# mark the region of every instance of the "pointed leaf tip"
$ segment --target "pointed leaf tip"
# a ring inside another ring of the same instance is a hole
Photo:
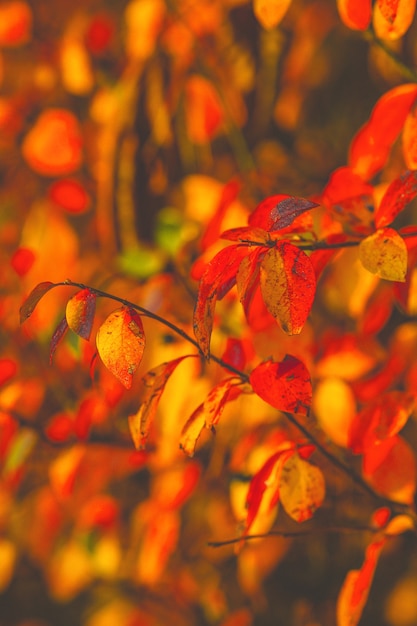
[[[145,337],[141,317],[132,309],[123,307],[112,312],[98,330],[96,338],[97,349],[100,357],[104,364],[127,389],[131,388],[133,376],[142,359],[145,346]]]
[[[20,309],[20,322],[21,324],[29,318],[32,314],[36,307],[38,303],[47,292],[51,289],[57,285],[49,281],[45,281],[38,284],[31,292],[22,305]]]

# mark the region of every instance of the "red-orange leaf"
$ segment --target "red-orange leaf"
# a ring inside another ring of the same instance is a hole
[[[284,332],[291,335],[300,333],[305,323],[314,300],[316,285],[315,272],[311,260],[303,251],[286,241],[278,241],[276,247],[267,252],[263,258],[260,267],[260,283],[263,299],[268,310],[280,325]]]
[[[185,359],[197,355],[186,355],[165,363],[163,363],[152,369],[142,378],[142,383],[139,394],[139,408],[136,414],[130,415],[128,419],[130,432],[135,446],[138,449],[144,446],[157,410],[159,402],[169,378],[179,364]]]
[[[337,626],[356,626],[361,618],[362,612],[368,597],[370,588],[380,553],[386,541],[386,537],[370,543],[366,551],[365,560],[360,570],[351,570],[346,577],[338,597],[337,608]]]
[[[253,370],[250,376],[250,382],[256,394],[272,406],[282,411],[306,414],[308,413],[312,398],[312,387],[309,372],[303,363],[291,355],[287,355],[281,362],[276,362],[269,360],[261,363]]]
[[[133,375],[140,363],[142,359],[145,343],[145,337],[142,322],[140,316],[132,309],[123,307],[111,313],[100,327],[97,333],[96,342],[99,355],[104,364],[128,390],[131,387]]]
[[[232,288],[236,281],[236,273],[242,259],[247,253],[246,249],[236,245],[231,245],[221,250],[209,263],[200,281],[198,296],[194,312],[193,322],[194,332],[200,348],[205,357],[209,358],[210,348],[210,340],[213,324],[214,311],[217,300],[222,298]]]
[[[260,262],[266,253],[266,249],[262,247],[259,247],[250,251],[241,262],[238,269],[236,277],[236,284],[239,297],[244,309],[246,317],[249,318],[249,313],[251,304],[256,290],[259,285],[259,274]]]
[[[22,323],[31,316],[38,303],[47,292],[55,286],[55,284],[51,282],[47,281],[38,284],[31,292],[24,302],[20,309],[20,323]]]
[[[261,243],[266,243],[271,239],[267,231],[261,228],[257,227],[248,227],[241,227],[230,229],[224,232],[220,235],[222,239],[225,239],[231,241],[239,241]]]
[[[210,221],[201,239],[201,249],[205,250],[214,243],[216,242],[219,237],[222,223],[231,204],[235,201],[240,189],[240,183],[236,180],[231,180],[223,187],[217,207],[214,215]]]
[[[85,288],[76,293],[68,302],[66,308],[66,318],[69,328],[83,339],[89,340],[91,333],[95,313],[96,301],[96,296],[87,288]]]
[[[264,199],[255,209],[249,218],[249,225],[252,227],[258,227],[267,231],[274,231],[290,226],[299,215],[317,206],[317,203],[301,198],[283,194],[279,194]]]
[[[393,144],[401,131],[409,111],[417,96],[417,84],[411,83],[398,86],[385,93],[378,101],[373,110],[370,118],[359,131],[356,135],[350,147],[349,164],[355,172],[365,180],[369,180],[384,167]]]
[[[366,30],[368,27],[371,20],[372,12],[372,5],[371,0],[337,0],[337,5],[341,20],[349,28],[359,30]]]
[[[417,169],[417,107],[414,105],[410,110],[405,121],[402,134],[402,146],[404,159],[407,167],[411,170]]]
[[[51,365],[52,363],[53,356],[56,350],[58,345],[66,333],[68,329],[68,324],[65,316],[58,325],[55,330],[51,339],[49,359]]]
[[[404,208],[408,204],[417,196],[417,171],[406,171],[401,177],[392,181],[385,193],[375,214],[375,224],[378,229],[391,224],[397,216]]]
[[[229,400],[234,399],[240,394],[241,390],[236,388],[239,381],[236,377],[231,377],[220,382],[210,391],[205,401],[200,405],[196,409],[187,421],[182,431],[180,442],[180,447],[184,452],[190,456],[194,455],[196,443],[201,434],[203,428],[212,429],[219,421],[224,409],[225,405]],[[231,394],[231,389],[235,389],[235,393]]]

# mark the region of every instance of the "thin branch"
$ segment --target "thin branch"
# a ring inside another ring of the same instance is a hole
[[[384,41],[378,38],[371,26],[367,31],[364,32],[364,37],[370,42],[378,47],[385,52],[386,55],[392,60],[403,75],[407,79],[413,82],[417,82],[417,71],[409,67]]]

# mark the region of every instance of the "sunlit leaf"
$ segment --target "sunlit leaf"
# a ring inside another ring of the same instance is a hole
[[[260,283],[263,299],[268,310],[287,334],[299,334],[304,326],[314,300],[316,285],[316,281],[314,269],[310,260],[306,253],[290,243],[283,241],[279,241],[276,246],[267,252],[263,258],[260,267]]]
[[[291,0],[253,0],[253,9],[256,17],[262,26],[266,29],[271,29],[277,26],[281,22],[291,3]]]
[[[221,233],[221,238],[231,241],[237,241],[261,243],[267,243],[270,239],[269,233],[265,230],[261,228],[257,227],[240,227],[236,228],[230,229]]]
[[[387,540],[383,538],[371,543],[367,548],[364,562],[360,570],[352,570],[347,575],[340,591],[337,603],[337,626],[356,626],[360,619],[368,597],[374,574],[381,551]]]
[[[89,340],[94,319],[96,304],[96,296],[87,288],[85,288],[76,293],[68,302],[66,308],[66,318],[69,328],[83,339]]]
[[[377,0],[374,7],[373,22],[373,26],[376,34],[379,38],[395,40],[401,37],[406,33],[413,21],[416,4],[416,0]]]
[[[38,303],[47,292],[55,286],[52,282],[47,281],[38,284],[31,292],[24,302],[20,309],[20,323],[22,323],[31,316],[36,307]]]
[[[131,387],[133,375],[141,362],[145,345],[145,337],[142,322],[140,316],[133,310],[129,308],[123,307],[111,313],[100,327],[97,333],[96,339],[96,343],[99,355],[104,364],[128,390]]]
[[[238,294],[247,318],[248,318],[251,305],[255,292],[259,285],[260,263],[267,251],[264,247],[257,247],[256,249],[249,251],[246,257],[244,257],[239,266],[236,276],[236,285]]]
[[[328,377],[321,381],[316,385],[313,397],[313,408],[318,421],[321,427],[335,444],[345,447],[348,445],[348,433],[356,414],[356,405],[354,393],[349,385],[341,379],[336,377]]]
[[[393,500],[411,505],[413,503],[416,487],[416,458],[413,450],[407,442],[397,434],[365,450],[363,460],[363,470],[364,476],[371,486],[380,494]]]
[[[378,101],[373,110],[370,118],[358,132],[351,143],[349,157],[349,165],[354,171],[365,180],[369,180],[384,167],[393,144],[401,131],[409,111],[415,101],[417,94],[417,84],[411,83],[398,86],[385,93]]]
[[[264,199],[255,209],[249,217],[249,225],[253,228],[260,228],[267,231],[273,231],[282,229],[291,225],[298,216],[311,209],[318,206],[317,203],[298,197],[282,194],[278,194]]]
[[[52,183],[48,190],[48,197],[54,204],[71,214],[78,214],[86,212],[90,206],[90,199],[83,185],[75,179],[61,179]]]
[[[180,448],[187,454],[192,457],[194,455],[196,444],[204,427],[211,430],[218,423],[227,402],[231,399],[229,395],[232,389],[235,388],[239,380],[235,377],[231,377],[220,382],[210,391],[205,401],[200,405],[196,409],[187,421],[182,430],[180,442]],[[241,393],[239,388],[236,392]],[[233,399],[237,396],[235,393]]]
[[[306,414],[308,413],[312,398],[312,387],[309,372],[303,363],[293,356],[287,355],[282,362],[275,362],[271,360],[266,361],[260,364],[254,369],[250,375],[250,381],[255,393],[265,401],[275,408],[283,411]]]
[[[186,113],[187,133],[189,138],[193,143],[200,144],[204,144],[212,140],[219,131],[224,121],[224,113],[222,104],[218,94],[212,83],[202,76],[194,75],[187,80],[185,87],[185,99]]]
[[[41,113],[34,125],[24,139],[22,146],[23,155],[29,165],[36,173],[46,176],[59,176],[69,174],[77,170],[80,166],[83,158],[81,130],[77,119],[73,113],[64,109],[48,109]]]
[[[31,7],[28,3],[21,0],[12,0],[1,4],[0,9],[0,47],[13,47],[25,44],[31,39],[32,23],[33,19]]]
[[[14,438],[8,450],[3,468],[3,475],[6,476],[15,472],[22,467],[30,454],[36,443],[38,438],[34,431],[27,429],[21,429]]]
[[[240,189],[241,185],[237,180],[232,179],[222,189],[216,210],[213,216],[209,222],[205,231],[201,239],[201,249],[205,250],[217,241],[220,235],[222,223],[231,205],[236,199]]]
[[[404,159],[407,167],[411,170],[417,169],[417,106],[412,106],[405,120],[402,135],[402,147]]]
[[[15,545],[9,540],[3,537],[0,540],[0,592],[4,592],[12,578],[14,571],[18,553]]]
[[[390,228],[384,228],[378,230],[373,234],[362,240],[359,246],[359,257],[364,267],[369,271],[387,280],[404,282],[406,278],[407,268],[407,248],[401,236],[394,230]]]
[[[163,363],[152,369],[142,378],[139,394],[139,408],[137,413],[129,416],[128,421],[131,435],[136,448],[139,449],[144,446],[157,410],[160,398],[171,375],[179,364],[185,359],[195,355],[185,355],[167,363]]]
[[[296,453],[284,462],[279,478],[279,490],[280,502],[289,516],[297,522],[302,522],[311,518],[316,510],[321,506],[325,497],[325,482],[324,477],[320,469],[302,458]]]
[[[215,305],[218,299],[220,299],[232,288],[236,281],[236,273],[242,258],[248,253],[245,249],[236,245],[231,245],[221,250],[209,263],[202,277],[200,282],[197,301],[195,307],[193,321],[194,332],[200,348],[205,357],[209,357],[210,349],[210,339],[213,326]]]
[[[372,13],[372,5],[371,0],[337,0],[337,5],[341,20],[349,28],[360,30],[366,30],[370,24]]]

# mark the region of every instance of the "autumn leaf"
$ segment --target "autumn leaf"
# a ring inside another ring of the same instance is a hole
[[[373,22],[373,27],[378,38],[385,39],[396,40],[403,36],[407,31],[412,23],[415,14],[416,0],[377,0],[374,7]]]
[[[243,259],[240,264],[236,276],[236,286],[240,301],[242,304],[247,320],[249,317],[250,308],[256,289],[258,288],[259,284],[260,263],[266,253],[266,249],[262,247],[258,247],[254,250],[251,250]]]
[[[187,455],[193,457],[197,441],[200,436],[203,429],[206,428],[212,430],[215,425],[217,425],[222,414],[225,406],[228,401],[236,398],[236,393],[232,395],[230,392],[240,382],[235,376],[224,380],[217,384],[209,393],[205,401],[200,405],[196,409],[187,421],[182,430],[180,442],[180,447]],[[241,390],[236,390],[237,394],[240,394]]]
[[[224,112],[222,103],[216,90],[212,83],[201,75],[194,75],[187,79],[185,87],[185,102],[187,133],[190,140],[196,144],[204,144],[212,140],[219,131],[224,121]]]
[[[375,227],[381,228],[391,224],[397,216],[417,195],[417,171],[406,171],[401,177],[392,181],[385,193],[375,213]]]
[[[221,226],[229,208],[236,199],[240,189],[240,183],[236,180],[232,179],[222,189],[215,213],[208,224],[206,229],[201,239],[201,249],[205,250],[217,241],[220,235]]]
[[[140,316],[133,310],[129,308],[123,307],[111,313],[100,327],[97,333],[96,339],[96,343],[99,355],[104,364],[128,390],[131,387],[133,375],[142,360],[143,353],[145,346],[145,337],[142,322]]]
[[[55,286],[55,284],[51,282],[47,281],[38,284],[31,292],[24,302],[20,309],[20,323],[22,323],[30,317],[35,309],[38,303],[47,292]]]
[[[260,227],[248,227],[241,227],[230,229],[221,233],[220,237],[227,240],[232,241],[248,242],[261,243],[268,243],[270,240],[270,236],[268,232],[261,228]]]
[[[260,24],[267,30],[271,29],[277,26],[282,20],[290,5],[292,0],[253,0],[253,7],[254,13]]]
[[[289,516],[297,522],[302,522],[311,518],[316,510],[321,506],[325,497],[325,480],[320,468],[301,458],[299,454],[297,452],[284,462],[279,478],[279,491],[280,501],[283,507]]]
[[[265,199],[258,205],[249,217],[249,225],[253,228],[260,228],[267,231],[273,231],[280,230],[289,226],[293,223],[296,218],[306,211],[318,206],[318,204],[307,199],[282,194],[278,194]]]
[[[69,328],[83,339],[89,340],[94,319],[96,304],[96,296],[87,288],[85,288],[76,293],[68,302],[66,308],[66,318]]]
[[[287,241],[279,241],[276,246],[267,252],[263,258],[260,267],[260,284],[263,298],[267,309],[280,325],[284,332],[290,335],[299,334],[304,326],[314,300],[316,285],[315,271],[307,254]]]
[[[129,427],[133,442],[137,449],[144,447],[147,438],[158,407],[159,402],[169,378],[176,368],[184,359],[197,356],[195,355],[185,355],[169,362],[163,363],[152,369],[142,378],[139,394],[139,408],[136,414],[130,415],[128,418]]]
[[[287,355],[281,362],[277,362],[270,360],[262,362],[254,369],[250,375],[250,382],[256,394],[269,404],[275,408],[282,411],[305,414],[308,413],[312,398],[312,387],[309,372],[303,363],[291,355]]]
[[[417,108],[414,104],[409,111],[404,124],[402,135],[402,149],[405,162],[408,169],[413,170],[417,169]]]
[[[337,0],[337,6],[341,20],[349,28],[359,30],[366,30],[370,24],[372,13],[372,5],[371,0]]]
[[[52,365],[53,356],[61,340],[62,340],[68,329],[68,324],[65,316],[58,325],[55,330],[52,336],[50,344],[50,348],[49,361]]]
[[[218,299],[220,299],[232,288],[236,281],[236,273],[242,258],[248,253],[245,249],[237,245],[231,245],[221,250],[209,263],[202,277],[200,282],[197,300],[194,311],[193,321],[194,333],[200,348],[205,357],[208,358],[210,351],[210,339],[213,326],[215,305]]]
[[[416,99],[417,93],[417,84],[411,83],[395,87],[383,95],[378,101],[373,110],[369,120],[363,125],[352,141],[349,154],[349,165],[353,171],[365,180],[369,180],[382,169],[386,162],[392,146],[400,133],[409,111]]]
[[[390,228],[381,228],[371,235],[362,240],[359,246],[359,257],[363,266],[369,271],[387,280],[404,282],[406,280],[407,268],[407,248],[401,236],[394,230]]]

